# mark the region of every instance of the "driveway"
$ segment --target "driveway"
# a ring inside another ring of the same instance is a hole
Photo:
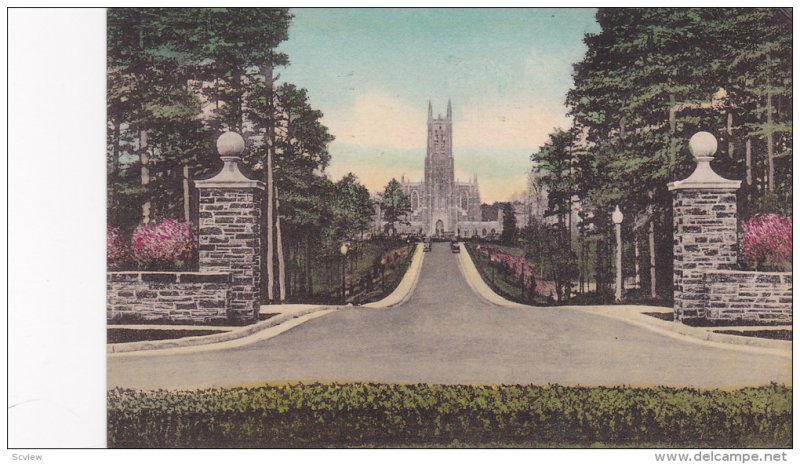
[[[307,322],[273,338],[234,348],[183,354],[150,353],[108,357],[108,385],[144,389],[230,386],[280,381],[373,381],[377,382],[486,384],[549,383],[592,385],[660,385],[710,387],[731,387],[766,384],[772,381],[791,385],[791,360],[785,357],[745,352],[668,337],[625,322],[590,313],[554,308],[508,308],[491,304],[476,295],[463,276],[457,258],[446,243],[435,243],[431,252],[426,254],[419,281],[410,298],[402,305],[387,309],[355,308],[337,311]]]

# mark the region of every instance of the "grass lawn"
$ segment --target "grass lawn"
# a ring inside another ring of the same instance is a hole
[[[487,257],[483,254],[475,249],[476,244],[466,243],[466,247],[471,257],[484,281],[488,285],[498,294],[509,300],[525,304],[542,305],[553,304],[548,298],[538,294],[534,294],[532,300],[526,290],[524,293],[522,287],[518,279],[512,274],[506,274],[498,268],[493,269]],[[483,246],[488,246],[493,247],[507,254],[518,253],[514,256],[523,256],[524,252],[521,248],[501,245],[488,244]]]
[[[345,284],[347,288],[347,303],[362,304],[379,300],[393,291],[402,279],[413,255],[416,243],[407,244],[398,242],[365,241],[356,244],[347,257]],[[342,259],[336,259],[312,266],[313,295],[307,296],[296,296],[292,302],[303,303],[342,304]],[[380,273],[375,264],[388,255],[393,255],[397,251],[404,255],[384,266],[383,279],[379,278]],[[371,287],[365,283],[371,278],[372,282]]]

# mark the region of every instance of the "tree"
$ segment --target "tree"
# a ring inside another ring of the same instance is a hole
[[[264,46],[275,46],[286,37],[290,16],[286,9],[130,8],[113,8],[108,10],[108,85],[110,220],[124,222],[130,217],[128,203],[137,202],[142,206],[138,221],[147,222],[154,216],[173,217],[182,209],[187,199],[182,179],[188,166],[194,175],[204,175],[218,166],[213,145],[215,136],[224,128],[242,131],[245,127],[241,105],[249,79],[248,74],[264,62]],[[131,163],[127,157],[134,153],[139,156],[138,164]],[[210,104],[216,106],[210,111],[202,111]]]
[[[739,139],[745,138],[746,154],[745,178],[748,194],[769,210],[787,212],[791,208],[792,104],[792,28],[791,11],[783,8],[749,8],[745,9],[724,9],[716,13],[711,33],[715,40],[720,43],[720,54],[726,58],[726,73],[731,115],[737,119],[739,129],[736,133]],[[766,150],[766,157],[754,160],[750,148],[760,140],[760,149]],[[753,172],[761,172],[762,183],[753,182]],[[757,214],[762,207],[749,208],[748,215]]]
[[[281,213],[275,217],[275,225],[281,220],[285,231],[281,236],[286,238],[290,243],[275,243],[279,265],[279,277],[278,281],[280,294],[285,296],[285,285],[280,278],[282,253],[303,244],[306,256],[304,260],[305,273],[304,282],[310,287],[310,264],[311,248],[320,229],[329,220],[331,207],[326,199],[332,187],[329,180],[322,180],[322,173],[330,161],[328,145],[334,138],[320,121],[323,115],[312,107],[306,90],[287,83],[276,88],[273,95],[263,89],[269,86],[268,82],[256,82],[254,86],[253,99],[249,100],[247,114],[257,127],[266,129],[270,135],[260,138],[254,150],[268,152],[267,163],[262,159],[253,159],[254,168],[273,172],[267,184],[272,183],[276,201],[280,202]],[[271,243],[272,237],[269,233],[266,240]],[[271,130],[268,124],[275,124]]]
[[[203,8],[189,10],[190,24],[201,26],[192,28],[191,40],[201,58],[202,80],[214,83],[205,87],[207,98],[215,103],[213,125],[243,132],[250,127],[245,121],[248,100],[262,98],[269,110],[262,113],[262,120],[253,121],[253,129],[260,132],[265,140],[260,150],[251,150],[246,164],[252,168],[260,166],[267,188],[265,227],[267,249],[265,265],[268,283],[268,300],[273,301],[275,232],[277,225],[274,211],[277,200],[275,194],[276,187],[273,183],[273,162],[275,154],[274,83],[273,69],[277,65],[285,65],[288,61],[285,55],[275,52],[275,48],[288,37],[288,28],[292,15],[284,8]],[[282,279],[279,283],[284,297],[284,284]],[[260,78],[263,85],[259,87],[255,86]],[[279,260],[282,247],[278,244]],[[279,265],[279,272],[283,272],[283,267]]]
[[[530,156],[534,166],[534,170],[539,176],[540,181],[547,189],[548,207],[545,215],[556,215],[560,223],[565,223],[571,213],[571,206],[575,183],[573,166],[574,162],[573,151],[574,135],[570,132],[559,129],[555,129],[550,135],[546,143],[535,153]]]
[[[333,183],[323,173],[330,159],[326,146],[334,139],[320,122],[323,114],[312,107],[306,91],[288,83],[277,86],[274,68],[288,64],[288,58],[275,48],[287,38],[291,15],[286,8],[182,8],[109,9],[108,48],[108,123],[109,221],[115,225],[134,224],[151,216],[173,217],[185,214],[187,182],[184,173],[202,176],[220,167],[214,143],[221,130],[239,131],[248,142],[243,158],[246,171],[253,177],[261,175],[267,185],[264,232],[268,257],[265,261],[270,301],[277,284],[281,301],[287,297],[286,272],[293,259],[298,263],[300,291],[310,291],[312,249],[320,249],[327,253],[334,238],[325,230],[332,222]]]
[[[585,135],[581,153],[573,157],[575,192],[596,215],[586,219],[595,225],[593,234],[598,238],[598,260],[603,260],[610,229],[605,216],[617,204],[624,204],[633,214],[639,227],[646,226],[649,244],[651,289],[655,293],[656,279],[663,291],[671,280],[671,253],[656,254],[656,250],[671,250],[671,196],[666,188],[667,182],[687,177],[696,166],[685,143],[698,130],[707,130],[721,138],[720,151],[714,162],[716,170],[727,177],[747,179],[749,193],[739,207],[751,214],[779,201],[785,205],[792,194],[787,181],[792,170],[775,168],[791,160],[791,19],[783,9],[689,8],[599,9],[596,16],[602,32],[585,36],[587,50],[583,59],[574,66],[574,86],[567,94],[567,104],[574,122],[573,133]],[[758,149],[767,150],[766,159],[759,165]],[[604,274],[607,263],[597,263],[598,275]],[[660,278],[655,279],[657,260]],[[773,184],[777,194],[770,194]]]
[[[559,223],[546,228],[545,231],[545,253],[551,266],[551,272],[550,276],[555,284],[558,303],[568,299],[571,293],[572,282],[578,275],[577,257],[571,247],[571,239],[569,231],[564,224]]]
[[[183,195],[180,188],[173,188],[173,181],[187,162],[191,162],[203,171],[213,166],[208,150],[207,135],[199,118],[202,101],[189,84],[193,68],[186,52],[183,34],[175,27],[178,10],[159,8],[108,9],[108,93],[107,104],[110,138],[109,219],[120,225],[128,225],[140,221],[146,223],[153,217],[173,217]],[[138,163],[123,162],[127,155],[138,154]],[[140,204],[141,211],[136,217],[130,205]]]
[[[393,177],[386,186],[380,200],[380,203],[384,218],[392,231],[392,235],[396,232],[395,225],[398,222],[403,223],[406,216],[411,210],[411,204],[410,200],[403,192],[400,183]]]
[[[546,225],[534,220],[519,232],[525,244],[525,256],[528,261],[537,265],[541,277],[554,282],[558,303],[568,299],[570,295],[573,281],[577,278],[579,273],[577,257],[570,245],[571,238],[565,225],[561,223]]]
[[[334,185],[335,193],[333,203],[333,221],[332,225],[335,231],[335,236],[343,240],[348,239],[353,239],[368,228],[374,212],[371,198],[368,189],[359,182],[355,175],[349,173]]]
[[[513,205],[509,202],[503,204],[503,216],[502,221],[503,229],[500,238],[501,244],[510,245],[514,243],[517,233],[517,224],[516,217]]]

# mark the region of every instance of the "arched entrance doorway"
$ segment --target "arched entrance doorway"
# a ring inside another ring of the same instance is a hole
[[[440,236],[444,234],[444,225],[442,220],[438,220],[435,224],[435,235]]]

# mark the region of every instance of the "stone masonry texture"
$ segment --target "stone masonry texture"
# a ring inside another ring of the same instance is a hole
[[[686,189],[673,191],[674,259],[674,298],[676,319],[701,318],[706,316],[706,308],[709,296],[704,281],[705,271],[735,269],[738,255],[736,201],[735,190],[718,190]]]
[[[223,273],[206,273],[188,272],[184,273],[166,272],[108,272],[107,277],[107,321],[112,322],[168,322],[192,324],[203,324],[224,321],[228,318],[230,291],[230,275]]]
[[[251,322],[257,319],[260,302],[262,251],[260,238],[263,191],[255,188],[199,188],[199,269],[203,272],[218,272],[231,274],[230,319],[240,322]]]
[[[704,283],[708,297],[706,313],[706,317],[711,320],[738,320],[792,323],[792,273],[741,271],[721,271],[707,271],[704,276]]]

